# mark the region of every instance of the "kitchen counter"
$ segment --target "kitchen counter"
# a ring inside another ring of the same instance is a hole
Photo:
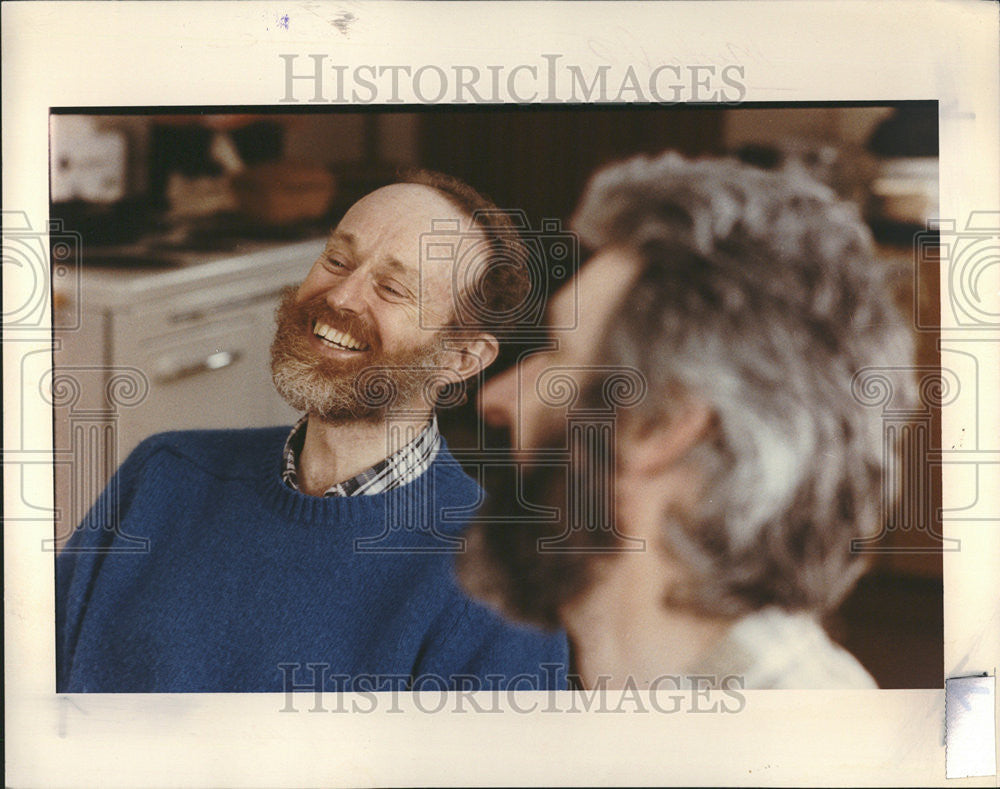
[[[322,249],[326,238],[321,236],[299,242],[257,241],[241,242],[235,250],[221,251],[152,251],[140,244],[118,246],[104,250],[93,248],[87,251],[89,259],[156,258],[170,265],[94,266],[83,264],[78,267],[79,304],[88,311],[130,309],[141,304],[160,301],[182,294],[188,300],[198,301],[198,294],[191,289],[232,284],[236,289],[264,281],[301,281]],[[65,287],[56,293],[63,298],[75,298]],[[59,281],[72,281],[73,277],[60,277]]]

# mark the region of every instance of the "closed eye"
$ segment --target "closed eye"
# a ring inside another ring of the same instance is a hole
[[[324,256],[323,261],[324,265],[331,269],[346,270],[347,266],[340,260],[334,257]]]
[[[407,295],[405,293],[390,284],[382,283],[380,286],[382,290],[392,296],[399,298],[403,298]]]

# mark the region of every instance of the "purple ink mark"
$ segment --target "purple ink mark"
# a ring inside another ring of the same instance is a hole
[[[277,22],[278,26],[282,28],[287,30],[289,27],[289,18],[288,14],[284,14],[284,15],[278,18]]]

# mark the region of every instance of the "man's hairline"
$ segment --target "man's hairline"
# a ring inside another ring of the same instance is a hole
[[[468,229],[463,231],[460,226],[458,233],[468,232],[474,230],[478,232],[482,241],[492,248],[493,240],[485,227],[476,220],[475,212],[460,204],[457,198],[444,189],[432,185],[405,181],[401,181],[390,185],[423,187],[436,193],[452,207],[468,220]],[[456,293],[452,290],[451,318],[448,323],[438,330],[442,335],[453,334],[463,331],[478,334],[485,333],[496,339],[498,333],[490,327],[472,328],[458,325],[458,316],[456,298]],[[468,288],[474,288],[479,282],[469,284],[462,295],[466,293]],[[422,261],[418,251],[418,266]],[[458,272],[453,268],[453,276]],[[454,276],[450,284],[455,282]],[[464,282],[464,278],[460,278],[460,282]],[[480,277],[485,277],[485,271]]]

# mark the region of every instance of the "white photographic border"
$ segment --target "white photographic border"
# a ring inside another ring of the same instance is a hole
[[[986,2],[904,2],[456,3],[362,2],[55,2],[3,3],[3,206],[43,228],[48,212],[48,124],[50,107],[278,105],[285,92],[283,54],[321,54],[350,69],[364,64],[542,65],[545,52],[587,68],[633,65],[641,75],[662,64],[742,66],[747,102],[938,100],[940,104],[940,214],[961,226],[976,211],[1000,211],[1000,118],[996,5]],[[56,696],[54,689],[53,556],[40,548],[52,525],[25,517],[18,464],[34,462],[26,452],[51,445],[51,411],[21,372],[23,358],[49,348],[42,334],[4,332],[5,644],[7,783],[14,786],[284,786],[456,784],[939,785],[945,783],[944,691],[749,692],[739,714],[546,713],[544,693],[532,713],[508,709],[498,714],[425,713],[411,698],[370,712],[285,712],[283,694],[99,695]],[[1000,654],[1000,484],[979,489],[976,509],[986,520],[945,519],[946,536],[962,540],[962,550],[944,556],[945,633],[943,677],[995,670]],[[1000,329],[944,325],[942,342],[974,350],[978,375],[975,409],[945,407],[942,446],[958,443],[961,431],[976,423],[978,440],[961,463],[943,465],[945,512],[973,501],[967,464],[983,464],[983,479],[995,479],[1000,456],[1000,412],[996,390]],[[14,310],[25,272],[10,272],[4,261],[4,315]],[[996,267],[984,273],[983,293],[1000,294]],[[959,780],[962,785],[995,786],[989,777]],[[947,274],[942,276],[942,303],[953,294]],[[45,502],[52,486],[30,499]]]

